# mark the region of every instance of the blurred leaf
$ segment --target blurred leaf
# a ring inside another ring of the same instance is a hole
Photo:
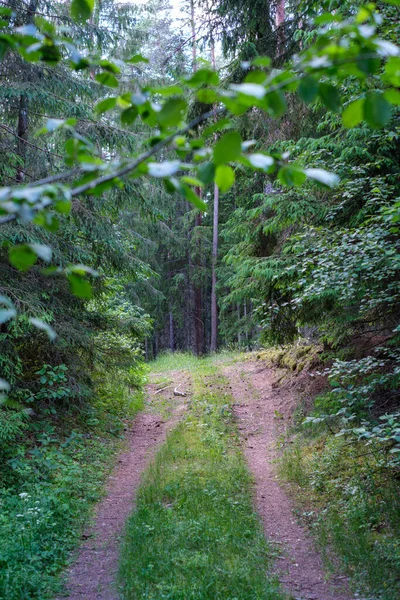
[[[51,326],[43,321],[37,318],[31,318],[29,320],[32,325],[38,329],[45,332],[48,336],[51,341],[53,341],[57,336],[57,335]]]
[[[215,182],[218,187],[222,193],[224,193],[229,190],[232,186],[235,180],[235,174],[232,168],[228,165],[219,165],[216,169],[215,178]]]
[[[89,282],[83,277],[75,273],[69,273],[67,276],[70,286],[70,288],[73,294],[78,297],[88,299],[92,297],[92,288]]]
[[[85,21],[89,19],[92,13],[94,6],[94,0],[72,0],[71,7],[71,14],[74,19],[79,22]]]
[[[116,78],[113,74],[106,71],[102,71],[101,73],[97,74],[96,74],[95,78],[100,84],[113,88],[117,88],[119,84],[118,85],[118,81]]]
[[[157,115],[157,119],[161,126],[165,127],[169,127],[178,125],[182,120],[184,116],[187,106],[187,102],[182,98],[171,98],[163,105],[161,111]]]
[[[218,141],[215,146],[213,156],[215,164],[221,164],[233,161],[240,157],[241,153],[242,141],[241,137],[239,133],[235,131],[230,131],[222,136]]]
[[[391,116],[391,106],[384,96],[384,95],[378,92],[371,92],[367,94],[364,104],[364,117],[369,126],[374,129],[378,129],[387,124]]]
[[[342,122],[345,128],[350,128],[357,126],[363,119],[363,115],[364,99],[359,99],[354,101],[347,105],[343,111],[342,116]]]
[[[336,186],[339,182],[339,178],[336,174],[326,171],[322,169],[311,168],[309,169],[305,169],[305,173],[308,178],[322,184],[327,187],[332,188]]]

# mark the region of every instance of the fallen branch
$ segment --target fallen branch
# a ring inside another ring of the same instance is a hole
[[[169,385],[168,385],[164,387],[157,390],[154,394],[155,395],[156,395],[161,392],[167,389],[173,385],[171,384]]]
[[[174,395],[177,396],[186,397],[186,393],[185,392],[181,392],[177,389],[182,385],[180,383],[174,390]]]

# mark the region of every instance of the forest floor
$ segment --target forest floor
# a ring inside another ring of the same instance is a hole
[[[351,600],[346,578],[337,576],[327,579],[322,560],[305,528],[296,521],[292,502],[276,473],[277,443],[289,423],[298,401],[293,391],[279,384],[279,371],[265,368],[260,362],[238,360],[231,357],[197,360],[186,357],[180,365],[170,359],[151,375],[145,411],[138,415],[127,437],[127,447],[108,483],[105,497],[97,506],[93,524],[83,536],[84,542],[67,574],[66,595],[72,600],[109,600],[143,598],[154,600],[164,598],[233,599]],[[187,394],[185,398],[173,395],[177,386]]]

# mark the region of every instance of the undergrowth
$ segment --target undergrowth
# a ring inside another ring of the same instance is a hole
[[[76,406],[61,403],[59,398],[50,403],[47,396],[43,391],[43,403],[32,411],[0,408],[0,424],[8,426],[0,429],[0,600],[42,600],[53,597],[60,588],[60,572],[67,562],[71,551],[78,543],[82,529],[87,522],[92,504],[101,496],[105,477],[113,462],[113,458],[121,446],[124,424],[123,415],[131,417],[142,407],[143,401],[140,390],[129,388],[129,383],[139,386],[139,373],[135,372],[133,381],[129,374],[113,378],[111,373],[98,383],[96,398],[92,398],[91,404]],[[57,391],[57,384],[51,387]]]
[[[242,355],[237,352],[224,350],[214,355],[208,355],[201,358],[196,357],[194,354],[187,352],[165,352],[159,355],[156,360],[155,360],[150,363],[152,373],[162,373],[167,371],[180,370],[196,371],[208,365],[228,364],[240,360]]]
[[[266,544],[259,520],[254,511],[251,493],[251,479],[239,448],[237,432],[232,419],[231,407],[232,399],[224,390],[225,382],[209,361],[197,361],[195,365],[194,381],[195,391],[186,417],[169,436],[146,475],[138,495],[137,507],[129,520],[121,555],[120,577],[123,582],[123,597],[127,600],[142,598],[149,600],[171,599],[176,600],[230,600],[273,599],[284,598],[277,591],[275,582],[265,576],[273,551]]]
[[[390,472],[380,467],[379,455],[373,446],[366,447],[362,444],[350,445],[345,438],[323,434],[308,439],[300,435],[290,443],[283,453],[280,465],[280,475],[296,485],[294,492],[300,503],[300,515],[307,520],[314,532],[328,564],[334,569],[338,562],[348,572],[356,589],[374,594],[374,598],[385,600],[397,600],[400,596],[400,502],[399,485]]]

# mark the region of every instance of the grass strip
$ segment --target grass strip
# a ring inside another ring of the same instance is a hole
[[[232,398],[225,391],[226,382],[214,366],[204,364],[195,371],[194,382],[195,392],[186,417],[169,436],[146,475],[138,495],[137,507],[128,521],[126,536],[123,545],[120,571],[124,598],[131,600],[140,598],[186,600],[194,599],[253,600],[277,600],[286,597],[278,592],[276,581],[266,575],[273,551],[265,541],[260,522],[254,511],[251,491],[252,481],[239,447],[238,437],[231,410]]]

